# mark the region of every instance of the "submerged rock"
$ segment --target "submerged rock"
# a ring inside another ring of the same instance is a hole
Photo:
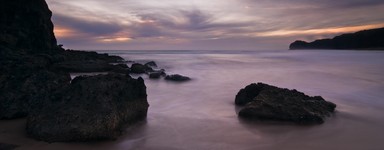
[[[28,135],[39,140],[50,142],[69,141],[84,141],[104,139],[114,139],[121,134],[123,128],[138,121],[145,119],[147,114],[147,110],[149,105],[147,101],[146,87],[142,78],[134,79],[127,75],[115,74],[106,74],[108,75],[86,76],[76,77],[69,86],[60,91],[56,92],[52,95],[52,101],[40,110],[35,112],[28,116],[26,129]]]
[[[163,69],[159,70],[154,70],[153,72],[149,72],[148,74],[150,79],[158,79],[162,76],[166,76],[165,70]]]
[[[286,121],[304,124],[323,123],[325,118],[330,116],[334,112],[336,105],[330,102],[326,101],[320,96],[313,96],[315,97],[308,96],[301,92],[294,90],[285,89],[261,83],[249,85],[243,89],[240,90],[236,97],[235,103],[238,105],[245,105],[239,112],[240,117],[248,118],[258,120],[271,120]]]
[[[165,80],[176,81],[180,82],[185,81],[187,81],[192,80],[188,77],[177,74],[173,74],[175,75],[167,75],[165,78]]]

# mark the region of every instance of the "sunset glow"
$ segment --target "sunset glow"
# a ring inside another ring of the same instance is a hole
[[[103,38],[99,40],[102,42],[126,42],[132,40],[131,38],[125,37],[118,37],[114,38]]]
[[[384,24],[374,24],[370,25],[355,26],[349,27],[341,27],[329,28],[319,29],[299,30],[280,30],[268,32],[260,33],[258,33],[254,36],[267,36],[265,37],[272,36],[285,36],[304,35],[308,35],[335,34],[340,34],[353,32],[370,29],[384,27]]]
[[[76,35],[75,36],[76,31],[71,30],[73,29],[61,27],[59,26],[55,26],[54,31],[56,37],[60,39],[61,38],[75,37]]]

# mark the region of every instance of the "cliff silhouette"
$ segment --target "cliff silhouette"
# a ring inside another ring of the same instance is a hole
[[[384,50],[384,28],[379,28],[375,29],[365,30],[354,33],[343,34],[335,37],[331,39],[322,39],[316,40],[312,42],[301,41],[299,40],[294,42],[290,44],[289,48],[290,50],[305,49],[340,49],[369,50]]]

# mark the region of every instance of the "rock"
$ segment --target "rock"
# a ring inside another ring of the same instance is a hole
[[[81,61],[90,62],[96,62],[113,63],[119,63],[124,61],[124,59],[118,56],[111,56],[107,54],[100,54],[96,52],[90,51],[80,51],[70,50],[66,50],[58,54],[59,56],[57,57],[63,57],[63,59],[61,62]]]
[[[322,97],[318,96],[310,97],[301,92],[294,90],[284,89],[261,83],[249,85],[243,89],[240,90],[236,97],[236,104],[241,105],[246,104],[239,112],[239,116],[244,118],[248,118],[258,120],[272,120],[293,122],[301,124],[318,124],[323,123],[325,118],[330,116],[334,112],[336,105],[330,102],[324,100]],[[248,100],[253,96],[252,100]]]
[[[152,79],[158,79],[162,76],[166,76],[165,70],[163,69],[159,70],[155,70],[152,72],[147,73],[149,74],[149,78]]]
[[[21,91],[23,94],[21,101],[26,104],[25,109],[23,109],[27,111],[27,114],[29,114],[40,110],[41,108],[46,107],[46,105],[52,98],[52,93],[54,93],[59,90],[69,85],[71,81],[71,77],[70,77],[69,73],[61,72],[52,72],[45,70],[41,70],[30,77],[25,81],[22,87]]]
[[[12,150],[17,148],[18,146],[17,145],[7,144],[0,143],[0,150]]]
[[[269,86],[266,84],[262,83],[259,83],[255,84],[251,84],[240,90],[236,96],[235,100],[235,104],[238,105],[244,105],[250,102],[262,91],[264,87]]]
[[[17,48],[17,50],[22,51],[37,53],[49,53],[54,52],[58,50],[56,39],[54,35],[53,28],[53,23],[51,22],[51,18],[52,14],[47,5],[45,0],[1,0],[0,5],[0,44],[8,47]]]
[[[159,72],[153,72],[149,73],[149,78],[152,79],[159,79],[160,78],[162,74]]]
[[[110,56],[107,54],[99,54],[95,52],[87,52],[79,51],[67,50],[65,51],[60,53],[53,56],[55,62],[52,66],[54,69],[63,71],[72,72],[102,72],[115,71],[120,69],[123,67],[129,67],[123,64],[119,65],[112,65],[112,63],[118,63],[124,60],[120,57],[116,56]]]
[[[116,64],[118,65],[113,65],[113,69],[109,72],[124,74],[129,74],[130,72],[130,68],[125,64]]]
[[[110,56],[107,54],[99,54],[95,52],[87,52],[68,50],[64,50],[58,46],[53,33],[53,25],[51,21],[51,12],[44,0],[1,0],[0,3],[0,119],[12,119],[26,116],[35,106],[41,106],[40,103],[45,103],[44,99],[51,96],[51,93],[69,84],[69,74],[62,71],[85,72],[92,72],[117,71],[121,72],[121,66],[110,65],[113,63],[120,62],[124,60],[117,56]]]
[[[25,56],[14,60],[10,59],[6,61],[0,60],[0,104],[0,119],[12,119],[26,116],[30,107],[28,105],[30,100],[34,98],[28,96],[32,96],[37,97],[47,94],[59,87],[55,85],[69,83],[70,79],[69,74],[63,73],[54,73],[45,69],[49,64],[49,60],[43,57],[33,56]],[[39,92],[33,91],[38,90]]]
[[[137,63],[133,63],[135,64],[132,64],[131,69],[131,73],[141,74],[143,73],[152,72],[153,70],[151,67]]]
[[[74,141],[85,141],[105,139],[114,139],[119,136],[126,125],[130,125],[146,118],[148,106],[146,90],[143,78],[134,79],[127,75],[115,74],[106,74],[108,75],[86,76],[76,77],[72,82],[70,86],[52,94],[52,99],[51,104],[48,104],[39,111],[28,116],[27,121],[27,134],[36,139],[51,142]]]
[[[35,109],[39,109],[43,106],[44,102],[49,96],[53,92],[58,89],[64,86],[70,82],[70,78],[69,74],[61,73],[55,73],[44,70],[35,73],[31,75],[27,75],[30,77],[23,78],[22,76],[2,76],[3,78],[1,82],[2,84],[0,95],[0,119],[12,119],[26,116]],[[21,81],[15,81],[19,79]]]
[[[128,64],[118,64],[114,65],[117,66],[121,68],[126,68],[126,69],[130,68],[126,65]]]
[[[157,64],[153,61],[151,61],[146,63],[143,65],[150,67],[157,67]]]
[[[107,72],[112,70],[116,68],[114,65],[101,61],[87,62],[89,61],[70,61],[68,62],[63,62],[54,64],[53,67],[56,70],[60,70],[73,73],[84,72]]]
[[[187,81],[192,80],[188,77],[177,74],[173,74],[175,75],[167,75],[165,78],[165,80],[176,81],[180,82],[185,81]]]

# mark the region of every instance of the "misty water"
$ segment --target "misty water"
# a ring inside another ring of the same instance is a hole
[[[109,53],[121,56],[127,60],[133,60],[142,63],[153,60],[169,74],[177,73],[191,77],[192,81],[181,83],[170,82],[162,79],[153,81],[143,74],[147,88],[148,98],[150,105],[147,120],[127,129],[125,134],[115,141],[85,144],[79,143],[53,143],[39,148],[72,149],[105,149],[124,150],[128,149],[179,150],[207,149],[234,150],[232,149],[245,150],[339,150],[343,149],[354,150],[381,150],[384,146],[384,52],[374,51],[318,51],[174,51],[108,51]],[[234,97],[240,89],[251,83],[262,82],[281,87],[299,90],[311,96],[320,95],[327,100],[337,104],[336,112],[321,125],[305,126],[275,122],[251,122],[237,118],[237,109],[234,104]]]

